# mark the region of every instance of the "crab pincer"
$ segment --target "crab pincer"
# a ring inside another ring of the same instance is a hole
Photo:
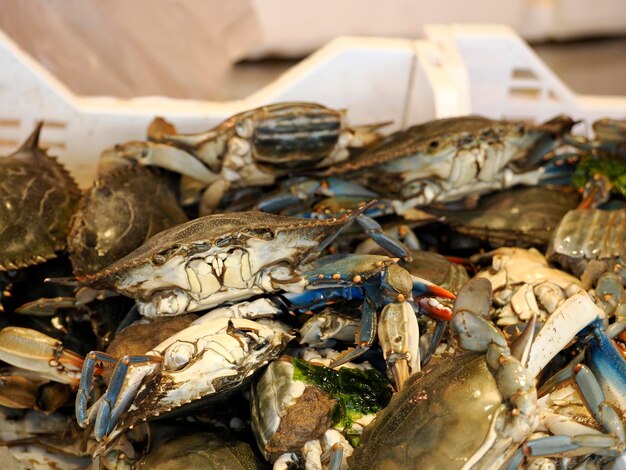
[[[32,329],[17,327],[5,327],[0,332],[0,360],[20,368],[34,372],[49,380],[77,386],[79,381],[80,373],[83,363],[83,357],[72,351],[64,348],[61,342],[42,333]]]

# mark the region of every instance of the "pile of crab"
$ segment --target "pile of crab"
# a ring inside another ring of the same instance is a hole
[[[596,121],[592,139],[572,133],[574,120],[561,116],[539,125],[469,116],[428,122],[383,136],[380,125],[349,127],[345,113],[311,103],[282,103],[244,112],[201,134],[182,134],[161,118],[150,124],[147,140],[121,144],[102,152],[97,181],[82,193],[62,165],[39,146],[40,125],[17,152],[0,159],[0,453],[8,468],[157,468],[283,469],[504,468],[597,468],[625,458],[626,362],[626,121]]]

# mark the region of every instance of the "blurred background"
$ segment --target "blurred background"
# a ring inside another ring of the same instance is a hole
[[[314,2],[295,2],[288,0],[168,0],[157,2],[150,0],[89,0],[0,0],[0,28],[77,94],[128,97],[154,95],[206,100],[230,100],[243,98],[270,82],[294,64],[335,37],[345,35],[420,38],[425,23],[497,23],[512,26],[527,40],[543,60],[577,93],[626,96],[626,2],[621,0],[481,0],[472,2],[411,0],[318,0]]]

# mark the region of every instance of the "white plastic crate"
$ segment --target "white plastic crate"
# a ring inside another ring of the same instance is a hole
[[[301,100],[318,102],[336,108],[347,108],[352,124],[361,124],[392,120],[391,130],[432,119],[474,113],[496,118],[525,119],[541,121],[560,113],[565,113],[589,123],[600,117],[626,118],[626,97],[587,96],[575,94],[548,68],[513,30],[505,26],[481,25],[429,25],[425,27],[426,40],[345,37],[334,40],[295,66],[269,85],[243,100],[224,102],[177,100],[160,97],[128,99],[77,96],[23,51],[8,37],[0,31],[0,155],[10,152],[31,132],[36,121],[45,120],[42,141],[65,163],[83,187],[89,185],[95,174],[96,163],[102,149],[120,142],[143,139],[148,125],[155,115],[171,120],[182,133],[208,129],[232,114],[273,102]]]
[[[504,24],[513,28],[526,40],[562,39],[616,34],[623,35],[626,30],[626,6],[623,0],[512,0],[485,0],[461,2],[457,0],[356,0],[317,0],[313,2],[295,2],[291,0],[252,0],[256,18],[262,33],[262,40],[250,54],[262,56],[268,53],[291,57],[298,57],[315,50],[334,38],[347,33],[370,36],[393,37],[420,37],[424,26],[431,23],[483,23]]]

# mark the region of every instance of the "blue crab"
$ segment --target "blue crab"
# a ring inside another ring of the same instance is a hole
[[[83,196],[71,222],[68,238],[68,249],[75,274],[93,273],[101,270],[131,252],[160,231],[185,222],[188,220],[164,178],[143,167],[125,167],[100,176]]]
[[[331,167],[321,173],[322,180],[297,180],[288,184],[286,188],[262,200],[256,208],[275,212],[303,200],[318,196],[335,196],[385,199],[388,210],[404,216],[413,208],[439,202],[449,202],[479,195],[520,184],[535,185],[539,182],[560,177],[565,168],[545,164],[544,159],[560,142],[561,137],[573,127],[574,121],[562,115],[536,127],[520,122],[494,121],[477,115],[437,120],[414,126],[395,133],[366,149],[363,153],[348,161]]]
[[[372,468],[498,468],[508,464],[511,469],[516,468],[524,454],[518,450],[538,427],[539,420],[534,379],[550,360],[573,339],[580,330],[604,315],[584,291],[571,297],[551,316],[533,341],[530,328],[514,345],[509,346],[500,331],[487,320],[491,303],[489,296],[489,282],[483,279],[475,279],[464,285],[455,304],[451,330],[463,354],[433,361],[427,370],[410,378],[404,388],[364,431],[362,445],[355,451],[351,465]],[[594,416],[611,434],[600,440],[584,436],[552,436],[534,449],[529,445],[524,448],[541,455],[549,446],[552,453],[571,451],[585,447],[616,456],[623,450],[623,427],[615,410],[602,404],[604,396],[597,393],[593,377],[583,372],[578,382]]]
[[[201,181],[209,187],[203,198],[203,206],[207,210],[215,208],[226,191],[230,189],[272,185],[281,177],[294,172],[326,167],[349,158],[348,147],[362,147],[380,138],[377,129],[382,125],[375,125],[351,128],[347,125],[345,112],[331,109],[315,103],[287,102],[269,105],[240,113],[231,117],[212,129],[198,134],[177,134],[174,127],[162,120],[155,121],[149,128],[149,142],[129,142],[104,152],[101,165],[116,165],[124,159],[162,167]]]
[[[329,468],[338,469],[357,443],[363,427],[373,419],[375,413],[388,404],[391,394],[386,377],[367,364],[354,365],[349,363],[336,371],[324,366],[324,362],[331,362],[332,358],[316,357],[316,351],[299,351],[299,356],[306,356],[306,360],[284,356],[270,364],[253,386],[251,395],[252,425],[258,447],[267,459],[274,462],[291,453],[295,461],[306,460],[306,467],[320,468],[327,452],[330,461]]]
[[[261,318],[256,320],[237,316],[235,310],[224,308],[206,314],[144,354],[128,356],[118,359],[105,353],[94,351],[88,354],[84,363],[76,403],[76,414],[79,425],[86,428],[91,422],[95,424],[94,432],[96,439],[104,442],[103,450],[126,430],[144,421],[172,412],[179,412],[187,405],[198,407],[217,397],[221,397],[248,382],[253,373],[277,357],[293,337],[289,328],[281,323]],[[112,363],[116,365],[106,392],[92,405],[88,407],[96,365],[101,362]],[[271,312],[253,311],[257,317],[267,316]]]
[[[257,295],[285,290],[302,290],[302,280],[297,268],[309,259],[313,259],[335,238],[343,227],[355,220],[370,230],[372,221],[360,219],[360,210],[324,220],[314,220],[279,216],[257,212],[245,212],[205,216],[177,226],[159,233],[135,251],[100,272],[76,277],[82,284],[92,288],[114,290],[137,300],[139,310],[144,316],[173,315],[214,307],[228,301],[238,301]],[[398,242],[383,234],[371,233],[386,245],[405,255],[409,254]]]

